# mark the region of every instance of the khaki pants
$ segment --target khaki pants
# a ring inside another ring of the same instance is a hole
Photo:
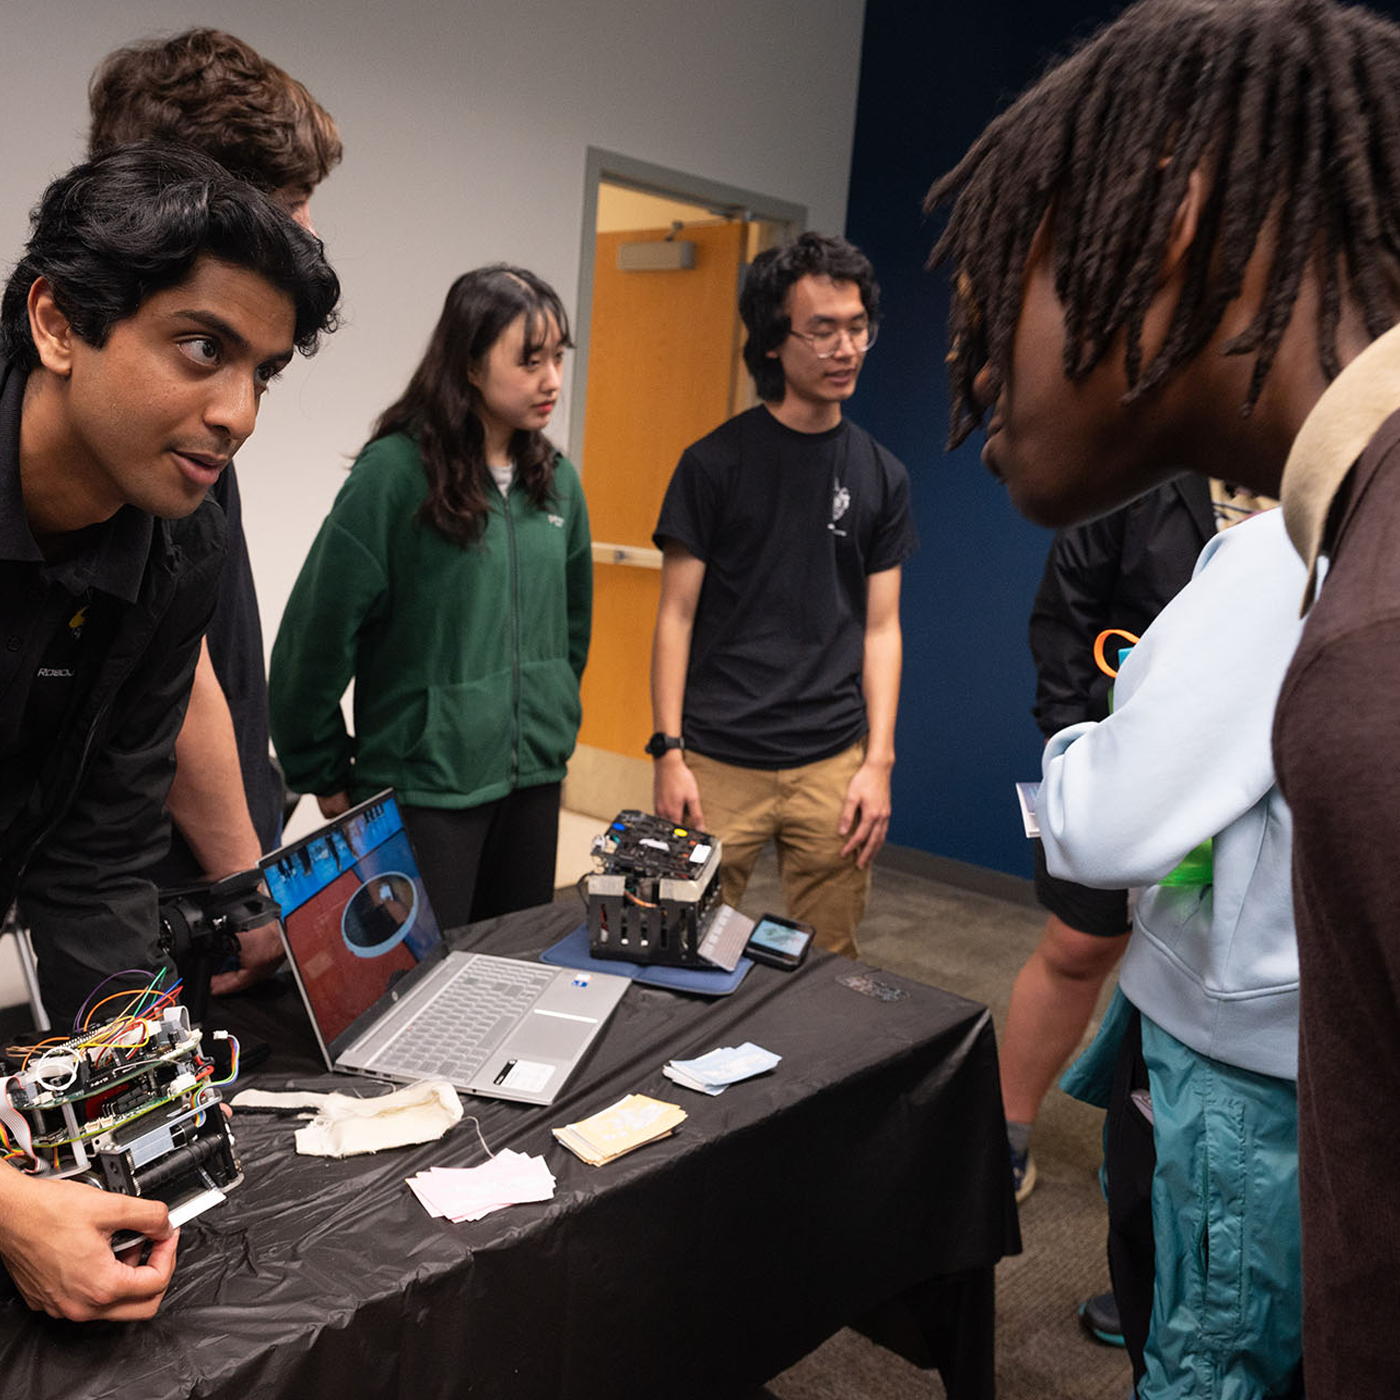
[[[865,911],[872,872],[857,868],[856,853],[840,855],[846,839],[836,830],[849,783],[864,759],[864,740],[832,758],[786,769],[752,769],[723,763],[689,750],[684,758],[697,779],[707,829],[720,838],[723,846],[721,874],[723,900],[737,908],[760,852],[770,839],[774,840],[788,917],[813,925],[818,946],[849,957],[857,956],[854,933]]]

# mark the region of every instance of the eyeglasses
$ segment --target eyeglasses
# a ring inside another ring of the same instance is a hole
[[[808,334],[790,330],[789,334],[807,343],[817,358],[826,359],[837,354],[843,336],[849,339],[852,351],[857,354],[865,354],[876,341],[877,329],[875,325],[868,323],[853,327],[842,327]]]

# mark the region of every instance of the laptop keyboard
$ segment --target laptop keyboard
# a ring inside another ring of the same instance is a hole
[[[372,1061],[372,1067],[391,1074],[442,1077],[456,1084],[466,1084],[557,975],[554,969],[496,959],[484,963],[479,959],[462,967],[424,1007],[419,1010]]]

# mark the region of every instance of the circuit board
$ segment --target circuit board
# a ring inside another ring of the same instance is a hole
[[[701,968],[711,966],[699,950],[709,920],[719,904],[720,841],[708,833],[680,827],[658,816],[627,808],[592,843],[595,872],[586,878],[590,951],[596,957]]]
[[[200,1028],[191,1024],[188,1010],[171,999],[176,988],[161,995],[158,982],[136,993],[122,993],[132,1010],[71,1035],[7,1049],[5,1075],[0,1081],[0,1138],[8,1162],[36,1175],[78,1178],[106,1189],[165,1200],[175,1225],[224,1199],[224,1193],[242,1179],[233,1139],[220,1108],[219,1087],[237,1077],[237,1041],[216,1031],[206,1055]]]

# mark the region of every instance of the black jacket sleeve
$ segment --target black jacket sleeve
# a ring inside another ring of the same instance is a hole
[[[1111,679],[1100,671],[1093,659],[1093,642],[1102,629],[1116,624],[1112,620],[1126,516],[1120,511],[1088,524],[1056,532],[1029,621],[1030,646],[1037,673],[1037,691],[1033,714],[1043,735],[1047,738],[1070,724],[1105,717]]]
[[[1161,610],[1191,578],[1196,560],[1215,530],[1208,479],[1188,473],[1161,486],[1103,518],[1056,534],[1030,619],[1030,644],[1037,671],[1037,699],[1032,713],[1046,738],[1070,724],[1106,717],[1112,680],[1093,661],[1094,640],[1105,628],[1118,628],[1140,637]],[[1116,659],[1117,643],[1106,650],[1110,660]]]

